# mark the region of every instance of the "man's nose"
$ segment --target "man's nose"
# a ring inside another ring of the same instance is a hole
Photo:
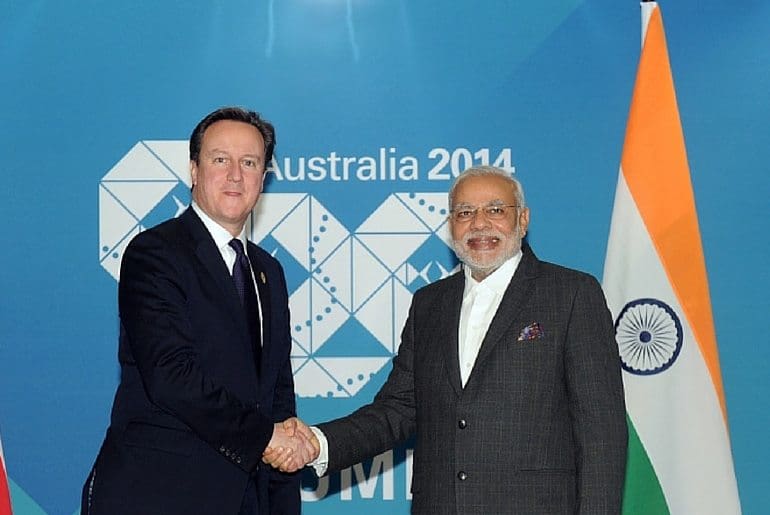
[[[489,227],[490,223],[488,218],[484,209],[478,208],[480,209],[476,210],[471,221],[471,228],[482,228]]]
[[[228,170],[228,179],[234,182],[239,182],[243,179],[243,174],[239,163],[236,162],[231,164]]]

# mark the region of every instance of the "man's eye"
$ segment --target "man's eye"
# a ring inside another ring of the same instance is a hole
[[[467,210],[461,210],[457,212],[457,217],[462,218],[468,218],[472,216],[473,214],[473,210],[469,210],[465,209]]]
[[[504,207],[500,206],[490,206],[485,209],[487,214],[492,215],[500,215],[504,213],[505,209]]]
[[[218,156],[219,157],[214,157],[212,161],[216,164],[223,164],[227,162],[227,158],[226,157]]]
[[[256,167],[256,161],[251,159],[245,159],[241,162],[243,166],[251,168]]]

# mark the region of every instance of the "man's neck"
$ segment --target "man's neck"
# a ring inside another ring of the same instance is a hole
[[[198,203],[193,200],[191,206],[207,228],[212,234],[215,226],[225,231],[233,237],[236,238],[240,238],[243,233],[243,229],[245,225],[245,222],[238,227],[227,227],[218,222],[205,212]]]
[[[471,275],[476,282],[481,282],[498,269],[500,267],[496,267],[496,268],[480,270],[481,269],[472,269]]]

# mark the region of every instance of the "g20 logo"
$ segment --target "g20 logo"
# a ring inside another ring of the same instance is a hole
[[[253,241],[278,258],[286,272],[292,318],[292,359],[296,393],[303,397],[347,397],[355,395],[395,354],[413,292],[420,286],[449,275],[457,265],[448,246],[449,236],[446,225],[446,194],[417,192],[391,194],[372,208],[370,215],[355,227],[347,227],[341,222],[347,202],[341,199],[340,205],[326,206],[310,193],[263,193],[247,227]],[[123,251],[133,236],[145,229],[183,212],[190,203],[190,183],[186,141],[140,141],[102,178],[99,187],[99,259],[103,268],[117,280]]]

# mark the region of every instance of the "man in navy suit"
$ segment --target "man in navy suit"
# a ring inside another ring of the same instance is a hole
[[[190,163],[193,203],[182,215],[139,234],[128,246],[123,257],[119,289],[120,340],[118,353],[121,376],[106,437],[83,490],[82,514],[100,515],[228,515],[300,514],[299,475],[274,470],[260,462],[266,446],[295,450],[299,458],[308,444],[302,435],[290,436],[278,422],[296,414],[291,364],[288,298],[283,269],[273,257],[246,239],[245,224],[262,191],[266,166],[272,157],[276,137],[272,125],[256,113],[238,108],[222,108],[203,118],[190,137]]]

